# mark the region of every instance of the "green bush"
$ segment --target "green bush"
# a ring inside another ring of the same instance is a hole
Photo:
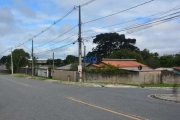
[[[127,73],[127,71],[125,70],[119,69],[119,66],[116,67],[109,64],[108,66],[104,66],[94,69],[90,69],[86,68],[82,70],[85,72],[90,72],[93,73],[91,72],[105,73]]]

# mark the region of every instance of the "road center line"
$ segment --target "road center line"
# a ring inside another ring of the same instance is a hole
[[[0,77],[1,78],[15,83],[26,86],[33,87],[30,85],[19,82],[15,81],[5,78]]]
[[[141,119],[147,120],[147,119],[139,117],[140,118],[136,117],[122,113],[111,110],[106,108],[102,107],[92,104],[85,102],[75,99],[72,97],[65,97],[65,98],[76,102],[90,106],[96,108],[109,112],[115,114],[129,118],[135,120],[143,120]]]

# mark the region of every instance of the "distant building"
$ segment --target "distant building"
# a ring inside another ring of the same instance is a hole
[[[177,74],[180,74],[180,67],[173,67],[173,72]]]
[[[1,64],[0,66],[0,70],[6,70],[6,65],[5,64]]]
[[[136,59],[103,59],[103,60],[93,64],[89,64],[87,67],[87,68],[92,69],[99,68],[105,66],[111,65],[115,67],[119,67],[119,69],[122,69],[132,71],[139,71],[138,66],[142,66],[141,72],[142,71],[153,71],[153,69],[143,64],[136,61]]]
[[[62,70],[69,71],[71,69],[71,65],[73,64],[69,64],[67,65],[55,68],[57,70]],[[84,66],[85,65],[85,66],[89,65],[89,63],[85,63],[85,64],[83,62],[82,66]],[[77,69],[78,69],[78,68],[77,67]]]
[[[71,66],[71,64],[69,64],[64,66],[58,67],[57,66],[56,70],[66,70],[66,71],[70,70]]]
[[[47,66],[48,64],[47,63],[47,59],[36,59],[36,62],[38,66]],[[32,59],[28,59],[29,63],[31,64],[32,63]]]

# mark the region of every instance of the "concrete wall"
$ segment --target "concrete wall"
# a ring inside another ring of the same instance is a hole
[[[70,71],[56,70],[52,70],[52,78],[57,80],[70,81],[74,81],[74,83],[77,79],[76,75],[76,71]]]
[[[163,74],[159,71],[155,72],[142,72],[122,74],[106,73],[83,73],[83,78],[85,82],[104,82],[119,83],[136,84],[163,84],[161,83],[168,84],[180,84],[180,75],[175,74],[171,74],[167,75],[168,74]]]
[[[134,80],[135,82],[138,75],[138,73],[126,74],[109,73],[83,73],[83,80],[86,82],[104,82],[119,83],[128,83],[130,84],[134,82]]]

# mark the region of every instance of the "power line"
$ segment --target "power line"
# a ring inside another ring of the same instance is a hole
[[[48,30],[53,26],[62,20],[74,11],[76,8],[75,7],[72,9],[66,14],[61,18],[54,22],[48,27],[42,31],[31,38],[29,39],[33,39],[38,36],[42,34]]]
[[[173,12],[172,11],[180,9],[180,8],[178,8],[180,5],[178,5],[178,6],[166,11],[155,14],[147,16],[142,18],[129,20],[130,21],[122,22],[118,23],[106,26],[97,28],[95,29],[100,29],[107,28],[119,25],[124,24],[130,23],[136,21],[145,19],[151,17],[159,15],[161,15],[165,14],[169,12]],[[82,33],[93,31],[95,30],[84,30],[86,31],[82,31]]]
[[[42,31],[31,38],[29,39],[34,39],[36,37],[40,35],[51,28],[53,26],[62,20],[70,14],[79,7],[76,6],[74,7],[66,14],[61,18],[54,22],[48,27]],[[87,2],[80,5],[80,6],[84,6],[96,0],[91,0]]]
[[[75,10],[79,7],[78,6],[74,6],[76,7],[72,7],[74,8],[72,9],[66,14],[61,18],[51,24],[50,26],[43,30],[39,33],[35,35],[31,38],[23,43],[20,44],[14,47],[15,48],[16,48],[23,45],[28,42],[32,40],[32,39],[37,37],[42,34],[48,30],[56,24],[62,20],[70,14]],[[80,5],[80,6],[84,6],[96,0],[91,0],[87,2]],[[5,51],[0,54],[2,54],[8,51],[10,49],[5,50]],[[56,37],[55,39],[57,39]],[[58,38],[59,38],[59,37],[58,36]]]
[[[156,22],[156,25],[166,22],[179,18],[180,15],[176,14],[179,13],[180,13],[180,11],[178,12],[176,12],[165,16],[161,17],[161,19],[159,18],[149,22],[145,23],[138,24],[140,23],[131,26],[129,27],[124,28],[120,30],[114,31],[112,32],[120,32],[126,31],[130,30],[128,31],[135,29],[139,27],[146,26],[151,24],[155,24]],[[84,39],[89,38],[93,38],[97,36],[91,36],[89,37],[84,37]],[[176,15],[177,16],[172,16],[172,15]],[[168,18],[166,17],[171,16]],[[163,17],[165,19],[162,19]],[[153,26],[154,25],[150,26],[153,27]],[[149,25],[148,29],[150,27]]]
[[[127,31],[128,34],[140,31],[146,29],[147,29],[154,26],[167,22],[171,21],[175,19],[180,18],[180,15],[177,15],[175,16],[161,20],[162,21],[155,21],[154,23],[150,23],[146,25],[144,25],[144,28],[142,28],[143,26],[138,27],[140,28],[136,27],[138,28],[134,28],[131,30]],[[152,24],[151,26],[147,26],[151,24]]]
[[[1,53],[1,55],[4,53],[9,52],[7,51],[11,50],[11,48],[8,48],[8,49]]]
[[[115,13],[102,17],[92,20],[82,23],[82,24],[86,24],[92,22],[106,18],[120,13],[133,9],[140,6],[144,5],[153,1],[155,0],[151,0],[146,2],[145,2],[137,5],[133,7],[131,7],[129,8]]]
[[[52,53],[48,53],[46,54],[38,54],[36,55],[35,53],[35,56],[42,57],[47,56],[45,57],[50,56],[52,56]],[[70,45],[57,49],[58,50],[64,51],[65,50],[73,45],[74,44],[70,44]]]
[[[90,3],[96,0],[91,0],[87,2],[80,5],[82,7],[89,4]],[[78,6],[77,5],[77,7],[78,7]]]
[[[50,51],[53,51],[64,47],[68,46],[72,44],[74,44],[78,41],[77,40],[73,42],[59,47],[52,49],[40,52],[34,54],[42,53]]]
[[[175,14],[180,13],[180,10],[179,12],[173,13],[169,15],[164,16],[160,18],[154,20],[146,23],[138,24],[128,28],[123,29],[125,30],[120,30],[123,31],[128,30],[135,29],[139,27],[142,27],[147,25],[156,23],[169,20],[179,17],[178,16],[180,16]],[[170,16],[169,18],[165,18],[169,16]],[[116,31],[116,32],[120,32],[121,31]],[[172,15],[176,15],[176,16],[172,16]],[[162,18],[163,18],[163,19],[162,20]]]
[[[42,46],[51,42],[61,37],[69,32],[77,27],[79,25],[77,25],[73,27],[59,36],[47,42],[36,47],[35,48]]]
[[[62,40],[48,46],[46,47],[49,47],[55,45],[68,39],[75,36],[75,35],[79,35],[78,34],[79,33],[74,34]]]

